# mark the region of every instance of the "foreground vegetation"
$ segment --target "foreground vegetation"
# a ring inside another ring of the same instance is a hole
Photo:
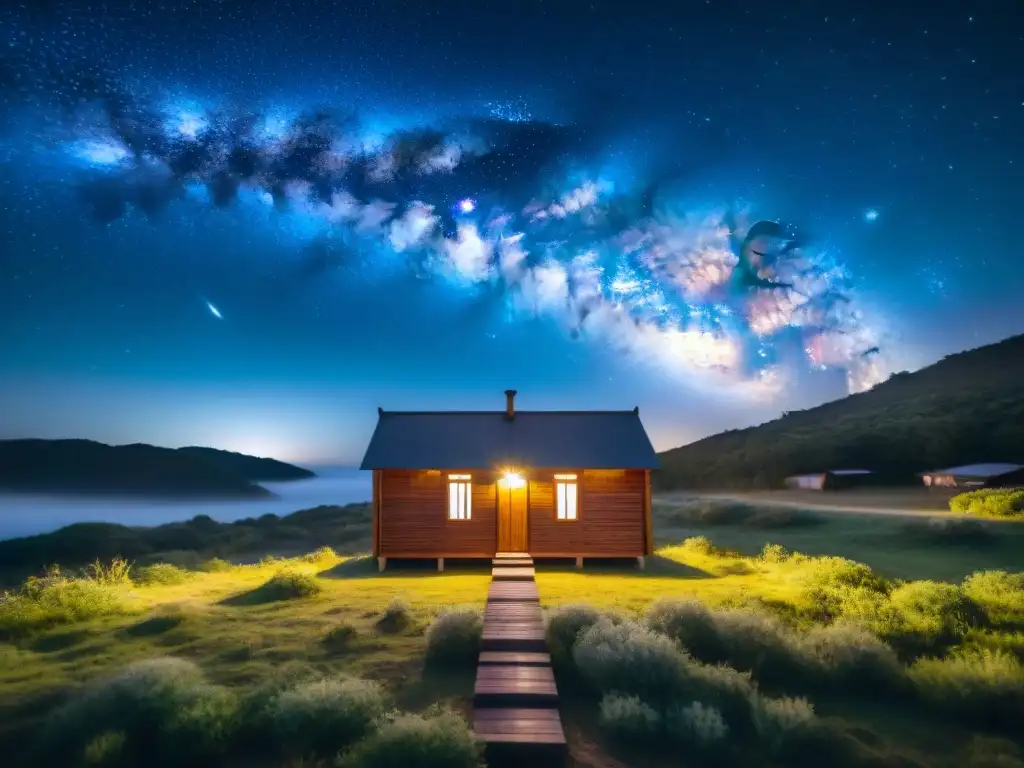
[[[1024,388],[1024,334],[997,343],[949,356],[935,364],[912,373],[898,373],[873,389],[810,409],[786,413],[783,417],[752,428],[728,431],[660,454],[661,468],[654,478],[662,489],[723,489],[782,488],[785,476],[833,469],[868,468],[896,481],[911,482],[917,472],[974,463],[981,460],[1024,463]]]
[[[982,517],[1007,518],[1024,518],[1024,489],[981,489],[956,495],[950,501],[950,508],[953,512]]]
[[[687,764],[779,766],[831,762],[839,766],[1024,766],[1018,726],[1024,713],[1024,576],[996,564],[1014,552],[1017,527],[961,519],[942,530],[926,530],[924,522],[695,504],[657,508],[656,523],[661,547],[644,572],[616,564],[541,568],[537,578],[563,698],[562,715],[579,766],[670,766],[687,754]],[[465,725],[489,572],[449,563],[445,573],[408,567],[377,574],[372,561],[323,547],[305,555],[243,563],[193,557],[187,569],[150,552],[144,562],[105,558],[76,571],[51,568],[11,589],[0,601],[0,747],[15,765],[208,765],[477,766],[482,758]],[[828,553],[851,549],[875,558],[874,567]],[[347,523],[339,512],[327,517],[344,532],[361,513],[355,507]]]

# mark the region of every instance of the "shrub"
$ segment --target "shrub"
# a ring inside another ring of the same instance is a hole
[[[199,570],[206,572],[222,572],[230,570],[234,567],[231,563],[226,560],[216,557],[214,557],[199,564],[198,566]]]
[[[981,724],[990,723],[1014,730],[1018,729],[1024,714],[1024,669],[1016,658],[1004,653],[983,652],[975,654],[943,659],[927,658],[917,660],[910,669],[910,678],[923,700],[938,709]]]
[[[638,697],[611,693],[605,695],[600,702],[599,719],[601,726],[605,728],[618,737],[629,740],[644,741],[659,733],[661,726],[661,719],[657,711],[645,703]]]
[[[266,740],[272,717],[271,706],[280,694],[301,685],[322,679],[322,675],[317,670],[302,662],[292,661],[275,668],[272,674],[247,691],[242,698],[240,706],[240,722],[246,733],[247,739],[255,741]]]
[[[323,546],[314,551],[303,555],[300,559],[305,562],[315,564],[337,560],[338,556],[334,549],[329,546]]]
[[[806,647],[812,651],[817,661],[815,675],[811,681],[833,688],[875,695],[881,690],[898,691],[906,685],[906,671],[893,650],[875,635],[861,627],[843,622],[824,627],[816,627],[807,631],[803,638]]]
[[[299,571],[283,569],[276,573],[257,590],[264,599],[272,601],[304,598],[316,595],[322,591],[322,587],[313,575]]]
[[[121,731],[106,731],[91,739],[86,745],[83,751],[83,763],[87,766],[111,766],[125,763],[126,759],[124,752],[126,737],[125,733]]]
[[[313,754],[324,757],[332,756],[365,736],[371,731],[376,720],[384,714],[388,707],[387,697],[382,687],[374,682],[357,679],[325,679],[302,683],[277,695],[270,704],[269,711],[272,731],[278,738],[286,753],[301,757]]]
[[[826,557],[806,558],[794,557],[789,561],[798,567],[797,575],[802,581],[802,599],[818,619],[831,619],[843,614],[848,603],[876,600],[889,592],[889,586],[885,580],[876,574],[866,565],[840,557]]]
[[[778,544],[766,543],[763,547],[759,557],[762,562],[770,564],[779,564],[788,561],[792,556],[788,550]]]
[[[669,736],[681,741],[703,747],[708,747],[724,740],[728,734],[728,727],[720,711],[714,707],[696,701],[686,706],[673,708],[666,718],[666,726]]]
[[[108,732],[123,733],[122,751],[131,757],[127,763],[171,765],[211,759],[223,752],[237,725],[237,700],[228,690],[206,683],[199,668],[190,662],[173,658],[159,658],[133,663],[118,674],[94,683],[51,715],[43,728],[41,748],[47,756],[73,762],[73,756],[86,749],[95,751],[97,738]]]
[[[645,615],[645,623],[652,629],[673,639],[699,660],[721,660],[720,645],[715,619],[711,611],[699,600],[675,600],[663,598],[652,603]]]
[[[483,626],[483,620],[479,611],[468,609],[449,609],[440,613],[431,624],[427,631],[426,638],[427,643],[426,660],[428,664],[449,665],[474,665],[477,661]]]
[[[412,623],[412,609],[410,604],[402,598],[395,597],[386,607],[382,616],[378,621],[376,626],[381,631],[387,633],[397,633],[406,630]]]
[[[63,575],[57,567],[52,567],[45,577],[31,577],[17,591],[0,594],[0,638],[18,636],[34,630],[56,625],[77,622],[100,616],[124,613],[126,609],[119,589],[87,578],[69,578]]]
[[[965,514],[1001,517],[1016,517],[1024,515],[1024,489],[980,489],[956,495],[950,499],[950,509],[954,512]]]
[[[424,714],[393,714],[382,719],[378,729],[356,745],[339,762],[341,768],[463,768],[484,768],[481,749],[464,719],[449,710],[433,709]]]
[[[716,610],[714,618],[718,646],[716,654],[709,652],[706,657],[694,652],[695,656],[703,661],[714,662],[726,662],[740,670],[749,671],[760,681],[768,685],[788,685],[798,682],[805,684],[817,673],[817,660],[798,635],[788,629],[778,619],[768,614],[748,609]]]
[[[809,730],[815,722],[814,707],[804,698],[786,698],[776,699],[760,697],[754,709],[756,731],[762,742],[771,750],[778,750],[784,741],[802,731]]]
[[[571,660],[573,649],[581,633],[596,624],[602,617],[602,612],[586,604],[569,604],[558,606],[547,615],[547,638],[552,661],[556,666],[563,665]]]
[[[131,574],[131,564],[123,558],[116,557],[106,566],[98,558],[86,568],[86,577],[96,583],[108,586],[115,586],[130,585],[132,581]]]
[[[967,598],[962,589],[954,585],[931,581],[913,581],[901,585],[893,590],[889,597],[889,604],[898,617],[895,628],[882,628],[883,633],[888,633],[890,641],[896,644],[906,653],[912,654],[926,650],[942,648],[956,643],[964,638],[971,626],[978,624],[982,618],[979,609]]]
[[[698,701],[712,706],[720,712],[731,731],[741,740],[753,737],[755,728],[753,707],[757,698],[757,691],[749,673],[742,672],[727,666],[692,663],[687,668],[686,690],[680,700],[687,701]]]
[[[581,675],[600,693],[617,693],[636,696],[654,705],[665,705],[686,688],[684,666],[689,659],[670,638],[656,633],[643,625],[629,620],[615,625],[608,618],[603,618],[580,634],[573,650],[573,659]]]
[[[711,541],[707,537],[701,536],[691,537],[684,540],[680,545],[684,551],[690,554],[709,556],[716,554],[716,550]]]
[[[155,585],[168,585],[184,583],[190,576],[189,572],[175,565],[168,563],[157,563],[137,569],[133,580],[139,584],[148,586]]]
[[[965,595],[984,610],[989,620],[995,624],[1011,624],[1018,625],[1024,622],[1024,573],[1010,573],[1000,570],[974,572],[963,581],[963,591]]]
[[[347,622],[343,622],[330,629],[325,635],[322,640],[323,644],[328,651],[332,653],[340,653],[349,650],[352,644],[358,636],[358,631],[355,626]]]

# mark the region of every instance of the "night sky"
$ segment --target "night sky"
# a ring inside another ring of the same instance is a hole
[[[501,409],[510,386],[526,409],[638,407],[659,450],[861,390],[888,376],[1024,330],[1020,233],[1024,185],[1024,17],[1019,2],[502,2],[361,2],[233,0],[107,3],[5,2],[0,24],[0,437],[87,437],[114,443],[202,444],[305,462],[356,463],[381,407],[388,409]]]

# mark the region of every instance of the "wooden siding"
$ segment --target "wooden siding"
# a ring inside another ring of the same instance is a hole
[[[539,477],[535,473],[529,484],[529,552],[536,556],[636,557],[646,554],[644,505],[646,489],[644,470],[557,470],[578,474],[578,520],[562,521],[556,519],[553,471]]]
[[[381,557],[426,557],[493,556],[496,551],[497,516],[496,511],[495,476],[487,472],[448,470],[382,470],[381,474],[379,547]],[[448,520],[448,474],[470,474],[472,478],[472,507],[470,520]]]

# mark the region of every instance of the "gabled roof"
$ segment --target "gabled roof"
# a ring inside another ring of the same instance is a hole
[[[469,412],[381,412],[362,464],[361,469],[496,469],[501,467],[607,469],[655,469],[659,466],[657,457],[640,420],[638,411],[516,411],[513,418],[508,418],[505,411]]]
[[[1005,463],[980,463],[920,473],[924,475],[950,475],[955,477],[976,478],[990,478],[1024,469],[1024,465]]]

